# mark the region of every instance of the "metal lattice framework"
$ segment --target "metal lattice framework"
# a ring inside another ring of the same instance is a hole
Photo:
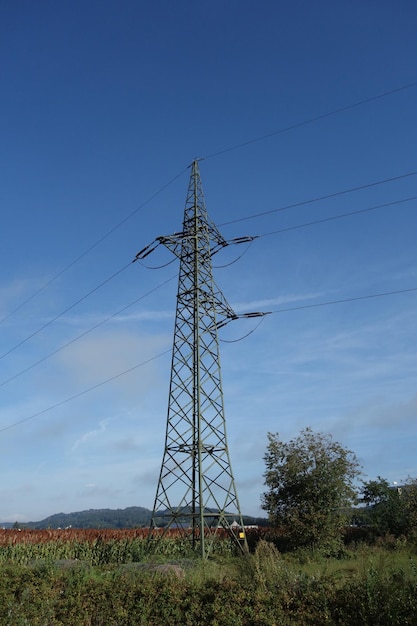
[[[158,237],[155,244],[144,249],[136,258],[144,258],[159,244],[166,246],[180,261],[179,276],[165,445],[152,516],[149,538],[156,542],[172,528],[190,540],[193,547],[206,559],[220,530],[224,529],[244,553],[248,549],[228,450],[219,351],[218,328],[232,319],[242,317],[234,312],[214,282],[212,272],[212,255],[228,243],[207,216],[197,160],[192,164],[183,222],[183,231],[170,236]],[[248,237],[234,240],[234,244],[252,240]],[[253,313],[244,316],[257,316],[263,314]]]

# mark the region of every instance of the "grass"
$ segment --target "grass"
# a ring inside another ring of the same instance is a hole
[[[395,552],[371,546],[362,546],[358,551],[358,549],[347,552],[344,558],[318,558],[306,563],[300,564],[300,570],[311,576],[330,577],[335,581],[362,577],[369,571],[390,572],[400,570],[412,577],[415,575],[415,569],[417,566],[417,554],[405,548]],[[294,564],[297,559],[286,558]]]

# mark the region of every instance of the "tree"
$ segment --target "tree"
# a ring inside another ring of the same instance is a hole
[[[268,489],[262,496],[262,507],[268,512],[271,523],[284,531],[291,548],[304,546],[319,547],[334,545],[335,541],[341,541],[341,529],[346,523],[345,509],[354,501],[356,493],[353,485],[355,478],[360,475],[360,466],[356,456],[342,445],[334,441],[330,435],[314,432],[309,427],[301,432],[299,436],[286,443],[281,441],[278,434],[268,434],[268,445],[264,460],[266,465],[265,482]]]
[[[404,532],[406,524],[406,511],[400,489],[390,485],[388,481],[378,476],[377,480],[372,480],[364,483],[363,492],[363,501],[367,506],[368,519],[370,529],[375,535],[382,536],[388,534],[399,536]]]
[[[382,536],[389,534],[399,537],[403,535],[408,536],[417,530],[417,479],[409,478],[402,486],[394,485],[390,485],[387,480],[378,476],[377,480],[372,480],[364,483],[363,492],[363,501],[367,506],[367,519],[371,529],[375,535]]]

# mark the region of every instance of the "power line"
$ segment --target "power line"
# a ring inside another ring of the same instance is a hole
[[[341,299],[306,305],[302,305],[298,306],[279,309],[270,312],[270,314],[275,314],[288,312],[307,309],[316,308],[333,305],[345,303],[389,296],[413,292],[417,291],[417,286],[412,288],[402,289],[365,295]]]
[[[30,420],[34,419],[48,412],[101,387],[125,375],[171,352],[171,348],[160,353],[126,370],[106,379],[63,400],[33,414],[0,429],[0,433],[4,432]],[[417,287],[403,289],[377,293],[311,304],[292,307],[283,308],[268,312],[268,314],[277,314],[295,311],[322,307],[376,298],[385,297],[401,294],[415,292],[417,291]]]
[[[206,160],[253,144],[274,136],[305,126],[312,123],[355,108],[400,92],[413,87],[417,86],[417,81],[416,81],[382,93],[378,95],[344,106],[325,113],[291,125],[254,138],[227,148],[218,151],[210,154],[204,157]]]
[[[188,166],[162,186],[146,200],[130,213],[123,218],[108,231],[91,245],[83,252],[38,289],[0,320],[0,325],[4,322],[48,287],[72,267],[87,255],[112,234],[148,204],[181,176],[188,168]]]
[[[265,237],[277,234],[299,229],[327,222],[334,221],[340,219],[373,211],[390,206],[396,205],[417,199],[416,195],[411,197],[367,208],[344,213],[337,215],[319,219],[301,224],[288,227],[258,235],[258,238]]]
[[[403,179],[417,175],[417,171],[413,171],[408,173],[389,178],[384,179],[340,191],[306,200],[281,207],[239,218],[222,223],[218,225],[220,227],[264,216],[302,206],[316,202],[336,197],[357,191],[377,186],[383,184]]]

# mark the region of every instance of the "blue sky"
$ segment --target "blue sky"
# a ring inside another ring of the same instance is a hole
[[[0,151],[2,230],[0,288],[0,387],[1,521],[39,520],[53,513],[96,508],[152,507],[163,451],[175,310],[177,262],[156,271],[130,262],[139,250],[159,236],[180,230],[191,161],[198,156],[208,212],[227,240],[242,235],[263,235],[247,248],[232,246],[214,258],[216,282],[235,311],[274,310],[252,334],[258,320],[233,322],[221,334],[221,358],[229,447],[242,510],[247,514],[260,514],[267,432],[277,432],[287,440],[307,427],[330,434],[358,455],[368,480],[380,475],[397,483],[417,473],[415,447],[417,428],[416,291],[317,307],[309,305],[417,288],[416,206],[417,138],[417,6],[413,0],[250,2],[243,0],[201,2],[17,1],[0,4]],[[160,248],[145,260],[152,266],[164,265],[172,257]],[[359,187],[364,189],[282,210],[277,209]],[[309,226],[303,224],[383,205],[388,206]],[[132,372],[100,384],[133,367]]]

